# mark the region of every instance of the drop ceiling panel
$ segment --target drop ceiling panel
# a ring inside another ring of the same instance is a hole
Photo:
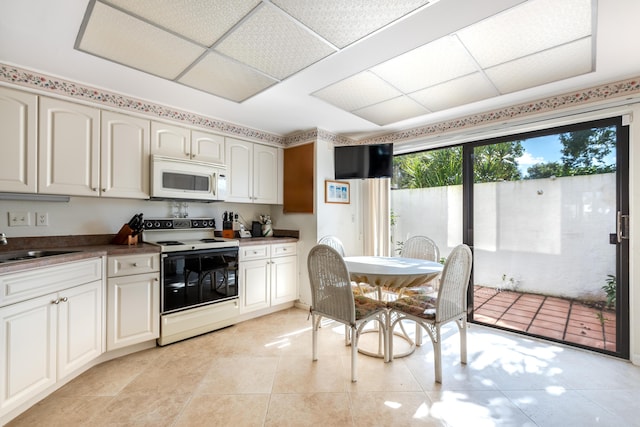
[[[207,47],[211,45],[256,6],[260,3],[260,0],[210,0],[188,1],[162,0],[104,0],[110,4],[115,5],[162,27],[182,35]]]
[[[373,72],[405,93],[411,92],[456,78],[477,71],[478,67],[454,35],[442,38],[411,51],[372,68]]]
[[[377,76],[370,72],[363,72],[312,94],[346,111],[351,111],[400,96],[402,93],[385,82]]]
[[[406,96],[402,96],[397,98],[357,110],[353,112],[357,116],[381,126],[386,125],[428,113],[428,111],[418,103]]]
[[[586,39],[552,49],[488,69],[486,74],[503,94],[525,89],[579,75],[593,71],[591,59],[591,38]]]
[[[240,102],[250,97],[276,83],[277,81],[216,53],[209,53],[178,80],[181,83],[236,102]]]
[[[336,46],[342,48],[366,36],[430,2],[426,0],[396,0],[392,2],[385,0],[272,0],[272,2]]]
[[[425,89],[412,93],[411,97],[433,112],[447,109],[478,101],[499,95],[495,87],[489,82],[487,78],[477,71],[476,73],[465,76]]]
[[[204,52],[203,48],[134,18],[111,7],[98,2],[96,2],[83,35],[78,46],[79,49],[146,72],[169,79],[173,79]]]
[[[482,67],[485,68],[506,62],[562,44],[592,35],[591,0],[538,0],[530,1],[457,32],[460,38],[469,51]]]
[[[333,53],[335,51],[316,36],[280,12],[273,6],[263,5],[217,46],[216,50],[224,54],[278,79],[283,79]]]

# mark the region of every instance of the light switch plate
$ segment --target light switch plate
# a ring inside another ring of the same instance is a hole
[[[48,213],[46,212],[37,212],[36,215],[36,226],[48,226],[49,224]]]

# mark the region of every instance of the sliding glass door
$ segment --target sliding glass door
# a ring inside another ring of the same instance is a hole
[[[628,208],[628,128],[621,125],[621,117],[518,135],[396,157],[396,173],[392,195],[392,206],[396,245],[412,234],[425,234],[434,239],[445,255],[456,244],[464,242],[473,247],[474,259],[472,282],[469,293],[470,317],[473,322],[519,332],[627,358],[629,354],[628,271],[628,242],[625,237]],[[414,180],[409,189],[407,176]]]

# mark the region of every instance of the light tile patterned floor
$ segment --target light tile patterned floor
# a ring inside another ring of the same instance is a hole
[[[533,294],[529,294],[504,290],[499,292],[492,288],[477,286],[474,290],[474,319],[482,323],[501,326],[509,329],[526,332],[537,335],[605,350],[616,351],[616,314],[614,310],[604,310],[587,306],[579,301]]]
[[[640,401],[640,369],[623,360],[477,325],[471,325],[468,342],[469,358],[467,365],[460,365],[458,336],[456,327],[448,328],[443,333],[443,385],[434,382],[432,345],[429,339],[411,355],[385,364],[381,359],[358,355],[358,383],[350,383],[350,349],[344,345],[343,327],[328,322],[319,333],[319,361],[311,361],[311,323],[306,310],[291,309],[178,343],[141,352],[102,364],[86,372],[11,422],[9,426],[391,426],[640,426],[636,402]]]

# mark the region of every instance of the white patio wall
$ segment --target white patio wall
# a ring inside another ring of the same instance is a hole
[[[605,295],[602,289],[608,274],[615,274],[615,246],[609,244],[609,234],[615,232],[615,174],[596,175],[476,184],[474,188],[474,208],[475,216],[474,281],[476,285],[499,287],[540,294],[589,300],[603,300]],[[462,186],[392,191],[392,209],[397,218],[392,237],[396,243],[414,235],[425,235],[434,239],[445,257],[453,247],[462,242]]]

